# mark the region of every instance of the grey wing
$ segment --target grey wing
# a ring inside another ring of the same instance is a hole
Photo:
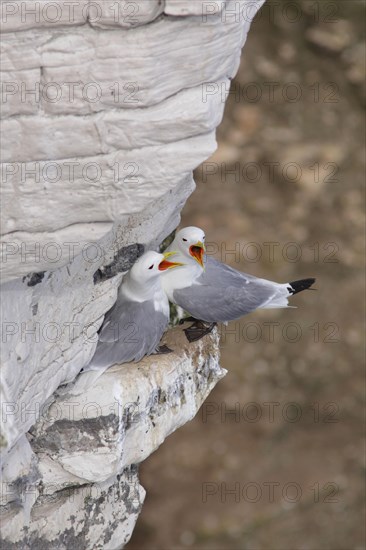
[[[153,301],[138,302],[118,301],[106,315],[100,334],[96,350],[90,364],[83,370],[92,370],[132,361],[138,361],[155,351],[166,328],[169,320],[167,316],[161,312],[155,310]]]
[[[206,262],[206,269],[193,285],[179,290],[175,290],[173,296],[177,304],[196,318],[211,322],[224,322],[237,319],[263,306],[274,298],[278,292],[281,285],[237,271],[209,257]]]
[[[206,257],[205,265],[206,267],[200,278],[203,284],[214,284],[223,286],[229,283],[233,286],[241,287],[244,283],[246,284],[250,281],[257,282],[261,281],[270,282],[234,269],[227,265],[211,257]]]

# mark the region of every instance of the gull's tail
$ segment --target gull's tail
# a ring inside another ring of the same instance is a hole
[[[291,295],[294,295],[304,290],[308,289],[315,283],[316,279],[314,278],[306,278],[308,279],[304,279],[291,282],[289,284],[288,290]]]
[[[315,280],[314,278],[309,278],[283,284],[270,283],[274,288],[275,292],[268,301],[260,306],[260,307],[264,309],[293,307],[288,305],[288,298],[304,290],[310,288],[314,284]]]

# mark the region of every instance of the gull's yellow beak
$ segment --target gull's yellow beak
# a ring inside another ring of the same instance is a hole
[[[160,262],[158,270],[162,271],[184,265],[183,263],[177,262],[171,262],[166,259],[176,254],[176,252],[165,252],[164,254],[163,252],[164,259]]]
[[[191,245],[189,249],[189,251],[192,257],[198,262],[200,266],[204,269],[204,262],[205,244],[200,241],[198,241],[195,245]]]

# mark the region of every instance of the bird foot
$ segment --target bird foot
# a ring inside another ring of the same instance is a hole
[[[195,322],[191,326],[184,330],[187,340],[191,343],[199,340],[208,334],[212,332],[217,323],[207,323],[199,320],[195,320]]]
[[[164,354],[168,354],[174,352],[166,345],[162,345],[158,347],[155,354],[157,355]]]

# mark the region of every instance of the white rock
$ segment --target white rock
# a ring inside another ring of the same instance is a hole
[[[3,54],[2,67],[4,71],[37,69],[42,68],[41,80],[36,80],[30,88],[20,89],[12,95],[9,91],[5,99],[16,97],[21,105],[25,98],[35,96],[43,112],[57,114],[85,114],[110,108],[134,109],[158,103],[185,89],[221,80],[226,77],[232,77],[236,71],[240,56],[240,50],[250,24],[238,16],[229,17],[223,22],[218,13],[203,23],[200,17],[160,19],[147,26],[131,30],[109,30],[104,32],[90,27],[77,27],[71,31],[32,30],[22,33],[5,34],[2,41]]]
[[[18,2],[4,1],[0,4],[2,27],[2,33],[17,31],[24,31],[29,29],[53,27],[55,28],[72,25],[81,25],[86,23],[88,19],[88,8],[89,0],[78,0],[75,2],[70,2],[66,0],[37,0],[27,0],[27,2]]]
[[[82,548],[95,548],[104,537],[105,548],[120,548],[129,539],[145,494],[138,481],[136,464],[145,459],[163,442],[166,437],[194,416],[213,387],[227,373],[218,365],[218,330],[197,342],[189,344],[181,327],[168,332],[164,341],[174,353],[146,358],[141,362],[116,366],[104,373],[92,387],[80,394],[77,390],[78,383],[62,388],[51,406],[41,417],[29,434],[32,450],[26,441],[13,447],[10,458],[16,464],[23,461],[22,480],[15,478],[16,467],[6,463],[3,494],[10,494],[4,515],[2,532],[3,544],[14,543],[36,547],[45,541],[58,548],[69,548],[82,541]],[[28,454],[22,456],[24,444]],[[102,513],[104,521],[99,521]],[[114,499],[115,509],[111,508]]]
[[[1,490],[0,499],[1,505],[5,505],[13,501],[18,499],[18,489],[21,478],[31,480],[34,485],[39,481],[40,477],[37,473],[35,467],[36,459],[28,440],[24,434],[12,448],[3,464],[1,475]]]
[[[218,364],[218,332],[195,343],[189,344],[181,328],[175,328],[167,333],[164,341],[174,353],[147,357],[137,364],[127,364],[111,368],[86,391],[78,392],[78,383],[67,392],[63,391],[32,431],[33,438],[33,448],[36,452],[42,450],[65,470],[85,481],[100,482],[114,475],[127,466],[138,463],[148,457],[164,440],[169,434],[194,417],[202,403],[217,382],[225,373]],[[53,481],[46,478],[44,483]]]
[[[89,21],[92,26],[106,28],[116,26],[129,28],[139,26],[151,22],[163,13],[164,3],[160,0],[108,0],[97,0],[97,2],[93,2],[94,6],[90,11]]]
[[[112,223],[126,215],[141,212],[155,199],[159,199],[182,183],[192,171],[216,145],[215,136],[211,133],[170,144],[108,154],[72,160],[72,179],[66,177],[70,172],[70,163],[66,159],[56,162],[42,162],[38,164],[39,177],[27,179],[26,185],[19,183],[24,165],[17,164],[18,172],[4,183],[4,202],[12,219],[11,231],[6,231],[2,242],[12,242],[13,231],[45,232],[52,223],[55,231],[80,223]],[[19,186],[27,188],[27,194],[21,195],[17,204],[12,200]],[[29,217],[17,220],[16,215],[19,208],[29,210]],[[93,241],[101,237],[100,228],[94,228],[97,232]],[[181,172],[177,173],[177,158],[179,158]],[[9,224],[4,220],[4,230],[9,229]],[[59,180],[51,183],[50,178],[55,176]],[[28,170],[31,164],[28,163],[23,170]],[[57,206],[63,206],[60,211]],[[43,212],[40,218],[40,208]]]
[[[3,71],[1,79],[1,116],[4,118],[16,115],[25,115],[36,114],[40,106],[36,94],[23,94],[22,98],[22,90],[29,90],[34,89],[35,83],[41,81],[41,69],[39,67],[28,70],[16,71]]]
[[[9,548],[14,543],[16,548],[43,548],[62,550],[68,550],[72,548],[81,548],[85,550],[93,550],[100,548],[107,550],[116,550],[122,548],[129,540],[145,497],[145,491],[139,483],[136,467],[131,467],[122,472],[117,476],[102,483],[86,485],[79,487],[68,487],[53,494],[40,496],[32,510],[32,515],[27,526],[23,507],[13,505],[4,513],[1,533],[3,548]],[[26,496],[22,495],[23,503]]]
[[[180,16],[194,15],[207,17],[214,14],[218,13],[224,8],[226,0],[197,0],[189,2],[185,0],[165,0],[165,5],[164,12],[169,15]]]
[[[108,28],[112,26],[130,28],[149,23],[162,13],[164,5],[160,0],[111,0],[79,0],[75,1],[61,0],[27,0],[27,2],[1,2],[1,10],[2,32],[22,31],[32,29],[54,28],[58,30],[64,26],[68,27],[89,24],[96,27]]]
[[[58,160],[75,162],[75,144],[71,139],[77,139],[80,157],[89,157],[123,150],[132,151],[138,148],[174,144],[179,141],[208,134],[221,122],[224,106],[221,93],[207,94],[201,85],[188,90],[184,90],[161,104],[147,108],[128,110],[119,109],[115,112],[107,111],[86,117],[74,116],[57,116],[51,127],[48,117],[41,115],[30,117],[13,117],[3,121],[1,132],[4,148],[2,159],[4,163],[3,171],[5,183],[12,177],[18,185],[25,184],[33,177],[26,177],[30,171],[35,172],[34,179],[44,180],[47,173],[42,164],[35,165],[33,161]],[[229,89],[229,80],[211,83],[212,89]],[[61,181],[69,181],[77,170],[77,166],[74,170],[64,170],[61,174]],[[58,179],[50,168],[48,179],[51,182]],[[91,183],[94,176],[91,172],[85,183]],[[189,144],[186,148],[186,154],[193,155]],[[20,167],[18,163],[28,162],[28,166]],[[88,162],[96,161],[88,158]],[[197,144],[193,149],[199,149]],[[15,166],[13,171],[10,166]],[[34,169],[38,166],[38,172]]]

